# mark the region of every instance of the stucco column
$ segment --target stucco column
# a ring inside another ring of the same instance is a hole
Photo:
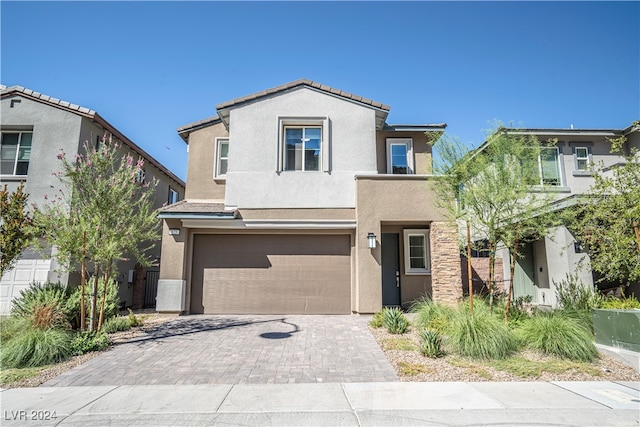
[[[185,266],[187,262],[185,255],[188,229],[182,227],[179,219],[170,218],[163,221],[162,247],[157,295],[156,302],[156,311],[161,312],[179,313],[188,309],[186,302],[189,297],[189,291],[186,289]],[[168,234],[170,228],[179,229],[179,235]]]
[[[453,304],[459,302],[462,298],[461,267],[457,228],[453,225],[446,222],[432,222],[430,230],[432,284],[432,298],[434,302],[446,303]]]

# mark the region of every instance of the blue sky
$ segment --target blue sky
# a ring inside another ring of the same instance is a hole
[[[187,163],[186,147],[175,131],[177,127],[214,115],[216,104],[304,77],[390,105],[389,123],[448,123],[448,133],[476,146],[481,143],[493,120],[529,127],[623,128],[640,118],[640,2],[256,2],[0,2],[1,21],[1,82],[6,85],[19,85],[93,109],[176,174],[185,179]]]

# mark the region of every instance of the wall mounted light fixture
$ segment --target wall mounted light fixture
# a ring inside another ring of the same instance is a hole
[[[367,236],[368,244],[368,248],[371,249],[375,249],[376,247],[377,242],[376,241],[376,236],[374,233],[370,232],[369,232]]]

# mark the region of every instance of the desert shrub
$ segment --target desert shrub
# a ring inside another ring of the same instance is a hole
[[[640,301],[633,296],[620,298],[620,299],[615,298],[605,299],[602,303],[599,308],[608,309],[640,309]]]
[[[404,314],[399,308],[393,307],[394,308],[385,307],[382,311],[383,324],[388,331],[393,334],[400,334],[405,333],[409,325],[409,321]]]
[[[568,273],[565,278],[559,282],[553,281],[556,289],[556,296],[558,304],[564,309],[569,310],[590,310],[598,307],[602,304],[603,298],[599,292],[595,289],[584,285],[577,273],[575,274]]]
[[[106,349],[109,345],[110,341],[108,337],[105,333],[101,332],[83,331],[85,332],[78,332],[73,339],[70,347],[73,354],[77,354],[78,355],[87,353],[93,351],[98,351]]]
[[[131,327],[130,321],[128,317],[120,316],[116,316],[107,320],[102,326],[102,331],[107,334],[108,334],[120,331],[125,331],[130,329]]]
[[[446,333],[451,324],[451,319],[454,317],[455,309],[447,305],[438,304],[428,299],[422,299],[412,306],[412,312],[416,314],[415,321],[417,326],[423,329],[429,329],[441,333]]]
[[[64,329],[56,328],[32,328],[22,330],[6,342],[3,342],[0,352],[0,360],[3,369],[12,368],[37,367],[59,362],[65,360],[72,354],[71,349],[72,333]]]
[[[118,284],[114,281],[110,281],[107,287],[107,291],[105,304],[104,321],[105,321],[118,314],[120,303],[118,292]],[[77,285],[72,291],[67,304],[75,326],[79,327],[80,323],[81,301],[81,287]],[[85,312],[88,320],[90,314],[91,302],[91,294],[93,287],[93,278],[87,281],[85,292]],[[103,280],[99,278],[98,289],[98,297],[96,306],[99,314],[102,298]]]
[[[419,332],[420,344],[420,352],[425,356],[432,358],[437,358],[443,356],[442,345],[442,339],[439,333],[427,329]]]
[[[67,305],[70,293],[67,288],[59,283],[32,283],[29,287],[21,291],[21,295],[13,301],[11,313],[15,316],[26,319],[35,327],[47,328],[56,327],[69,327],[72,315]]]
[[[474,306],[474,315],[470,313],[466,305],[461,305],[452,320],[452,327],[448,333],[449,343],[454,351],[464,356],[488,359],[499,359],[504,358],[517,349],[518,343],[512,331],[505,325],[504,321],[493,315],[482,305]]]
[[[18,334],[27,329],[31,327],[30,323],[27,319],[19,317],[14,316],[11,316],[0,319],[0,343],[4,344]]]
[[[598,353],[593,341],[593,336],[588,326],[576,319],[561,312],[552,312],[550,313],[540,313],[532,318],[523,326],[522,333],[527,345],[544,353],[550,354],[577,361],[592,361],[596,358]]]
[[[370,322],[369,323],[370,326],[374,328],[380,328],[384,326],[383,323],[382,312],[380,311],[375,313],[374,313]]]
[[[128,319],[130,327],[142,326],[143,322],[143,318],[141,317],[136,316],[131,309],[128,309]]]

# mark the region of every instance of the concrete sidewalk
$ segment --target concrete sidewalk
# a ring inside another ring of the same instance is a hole
[[[193,385],[163,385],[47,387],[2,390],[0,394],[2,426],[26,425],[49,426],[91,426],[114,425],[139,426],[177,426],[200,425],[250,426],[263,425],[286,426],[482,426],[544,425],[565,426],[640,426],[640,383],[584,382],[443,383],[371,382],[367,383]]]

